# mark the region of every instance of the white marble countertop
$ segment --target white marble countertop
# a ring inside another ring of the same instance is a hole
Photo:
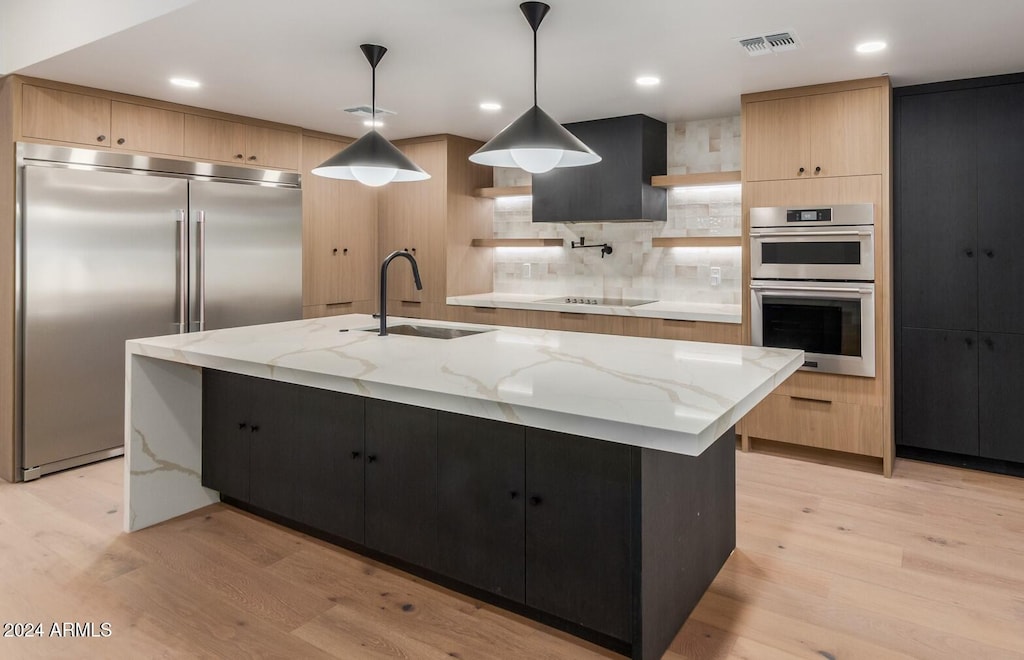
[[[213,368],[294,383],[690,455],[698,455],[804,363],[802,351],[496,326],[494,331],[449,340],[393,335],[382,337],[361,330],[376,327],[377,322],[368,315],[346,315],[127,341],[127,353],[194,366]],[[484,329],[493,326],[391,318],[388,325],[404,323]]]
[[[521,309],[544,311],[570,312],[668,319],[740,324],[742,319],[741,305],[674,301],[658,301],[632,307],[604,305],[552,303],[543,301],[558,296],[548,295],[505,293],[484,293],[449,297],[445,301],[450,305]]]

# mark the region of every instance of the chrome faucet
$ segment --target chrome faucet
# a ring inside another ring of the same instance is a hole
[[[397,257],[403,257],[408,259],[411,263],[415,285],[418,291],[423,289],[416,260],[409,251],[394,251],[385,258],[381,265],[380,278],[380,289],[379,293],[380,297],[379,313],[380,323],[379,336],[387,336],[387,314],[386,310],[387,290],[387,269],[391,262]]]

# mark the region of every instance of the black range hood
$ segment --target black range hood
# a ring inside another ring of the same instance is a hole
[[[640,114],[566,124],[566,128],[603,158],[599,163],[583,167],[555,169],[545,173],[532,175],[533,222],[579,222],[666,221],[666,190],[651,186],[651,176],[666,174],[667,161],[667,127],[665,123]]]

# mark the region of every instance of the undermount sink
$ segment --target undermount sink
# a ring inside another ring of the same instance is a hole
[[[493,331],[489,329],[481,330],[441,326],[430,326],[422,325],[402,324],[387,327],[388,334],[392,334],[440,339],[453,339]],[[378,328],[368,328],[364,331],[371,332],[378,332]]]

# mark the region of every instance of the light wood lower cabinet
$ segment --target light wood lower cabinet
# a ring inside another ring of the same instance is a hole
[[[882,407],[773,393],[743,418],[743,434],[754,437],[876,457],[883,456]]]
[[[734,344],[741,344],[742,328],[740,324],[668,319],[643,318],[639,317],[623,317],[623,334],[634,336]]]

